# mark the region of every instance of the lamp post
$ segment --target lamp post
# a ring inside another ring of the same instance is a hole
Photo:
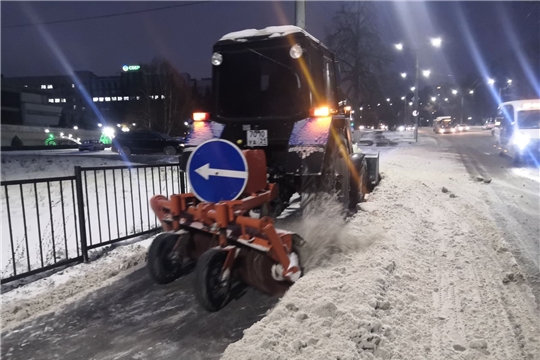
[[[419,114],[419,98],[418,94],[419,84],[419,63],[418,52],[424,48],[409,48],[413,51],[415,59],[415,73],[414,96],[414,108],[416,116],[415,117],[415,142],[418,142],[418,136]],[[442,45],[442,40],[439,36],[438,38],[432,38],[430,41],[432,46],[438,48]],[[402,43],[397,43],[399,44],[395,44],[395,48],[399,51],[403,51],[404,47]],[[429,76],[429,71],[426,73],[424,73],[424,76]]]

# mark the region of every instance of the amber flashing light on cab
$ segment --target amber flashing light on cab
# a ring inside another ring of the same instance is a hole
[[[197,112],[193,113],[193,121],[208,121],[210,116],[209,116],[210,114],[206,112]]]
[[[310,113],[312,117],[325,117],[330,116],[335,113],[335,110],[330,108],[326,106],[323,106],[321,107],[312,108],[310,112]]]

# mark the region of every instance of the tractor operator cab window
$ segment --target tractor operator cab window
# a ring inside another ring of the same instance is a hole
[[[245,49],[227,52],[222,52],[222,63],[215,68],[217,81],[217,112],[220,117],[230,118],[297,117],[308,109],[309,90],[301,69],[299,59],[293,59],[289,54],[290,46],[269,48]]]

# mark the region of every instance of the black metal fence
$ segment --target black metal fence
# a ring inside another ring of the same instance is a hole
[[[149,203],[150,198],[157,194],[169,195],[186,192],[186,177],[177,164],[158,165],[116,166],[108,167],[75,167],[75,176],[25,180],[5,181],[1,182],[2,192],[0,196],[2,211],[2,284],[31,275],[75,262],[87,261],[89,250],[131,238],[151,233],[160,227],[160,223],[151,210]]]

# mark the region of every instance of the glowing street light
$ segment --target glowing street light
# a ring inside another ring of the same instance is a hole
[[[397,43],[399,44],[395,44],[395,47],[396,49],[401,51],[402,49],[403,51],[403,44],[401,43]]]
[[[413,102],[409,102],[409,106],[412,106],[413,104]]]
[[[73,128],[74,130],[78,130],[78,126],[74,126]]]
[[[102,127],[103,125],[100,123],[98,123],[98,127]]]
[[[453,89],[452,92],[452,94],[456,95],[458,92],[457,90]]]
[[[423,70],[422,73],[424,77],[428,78],[430,75],[431,71],[429,70]]]
[[[186,120],[184,123],[185,126],[188,126],[189,124]]]
[[[491,78],[488,78],[487,82],[489,83],[487,84],[493,85],[495,82],[495,80]]]
[[[363,109],[363,107],[360,107],[359,110],[362,111]]]
[[[470,90],[469,93],[470,94],[474,94],[474,90]]]
[[[405,100],[405,96],[403,96],[402,95],[401,100]]]
[[[444,101],[447,102],[450,100],[447,98],[445,98]]]
[[[436,97],[431,97],[431,101],[435,102],[436,101]]]
[[[386,101],[389,102],[390,102],[390,98],[387,98]]]
[[[508,79],[507,82],[508,85],[511,85],[512,84],[512,80],[510,79]]]
[[[432,38],[431,41],[432,46],[437,47],[437,48],[441,47],[442,41],[443,40],[439,37],[437,38]]]
[[[410,88],[411,91],[415,91],[415,87],[414,86]]]
[[[408,73],[403,72],[405,73],[402,73],[400,74],[402,78],[406,78],[407,74]]]
[[[380,106],[380,103],[378,103],[377,106]]]
[[[48,133],[51,131],[48,129],[43,130],[46,132],[44,133]]]

